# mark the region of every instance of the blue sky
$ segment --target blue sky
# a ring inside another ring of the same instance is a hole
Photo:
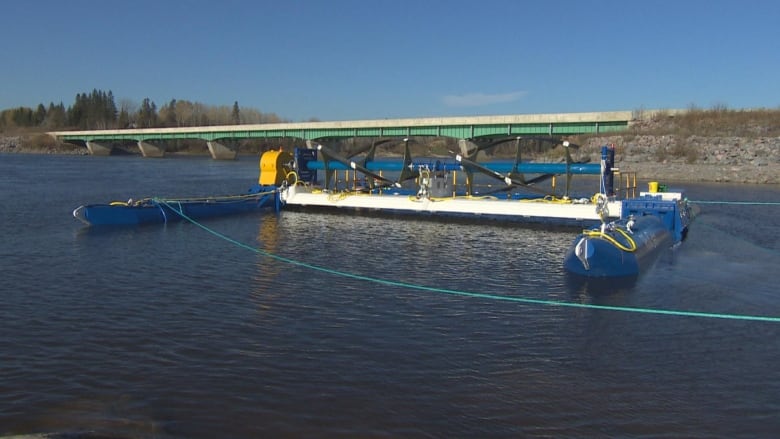
[[[99,0],[5,1],[0,16],[0,109],[54,102],[72,105],[76,94],[97,89],[113,91],[115,98],[139,102],[148,96],[159,106],[175,98],[215,105],[238,105],[274,113],[290,121],[367,119],[570,112],[725,106],[730,108],[779,107],[780,96],[780,1],[559,0],[515,1],[481,0],[281,0],[269,1]]]

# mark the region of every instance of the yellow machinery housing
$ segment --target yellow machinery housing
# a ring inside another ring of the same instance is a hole
[[[272,150],[263,153],[260,160],[260,165],[259,184],[265,186],[279,186],[286,178],[288,173],[292,171],[291,166],[293,159],[291,154],[281,150]]]

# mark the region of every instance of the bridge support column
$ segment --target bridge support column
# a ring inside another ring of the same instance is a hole
[[[229,146],[215,141],[207,141],[207,145],[213,159],[216,160],[235,160],[237,156],[238,152],[238,148]]]
[[[138,146],[143,156],[143,157],[156,158],[160,158],[164,157],[165,151],[165,146],[160,146],[154,145],[150,143],[142,141],[138,141]]]
[[[112,147],[92,141],[86,141],[86,146],[90,154],[94,156],[110,156],[112,149]]]

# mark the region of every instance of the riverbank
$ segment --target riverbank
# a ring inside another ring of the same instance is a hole
[[[780,184],[780,137],[715,137],[664,135],[628,135],[602,137],[593,137],[586,141],[580,152],[580,158],[586,158],[594,162],[600,160],[601,145],[614,144],[616,149],[616,165],[625,171],[635,171],[640,178],[667,181],[715,182],[759,184]]]
[[[0,153],[50,154],[88,155],[86,148],[77,145],[55,141],[54,139],[47,135],[43,134],[36,134],[34,135],[26,135],[4,136],[0,135]]]
[[[780,184],[780,164],[773,164],[764,166],[744,165],[689,164],[681,163],[617,163],[623,171],[635,171],[639,179],[666,182],[703,182],[757,184]]]
[[[616,163],[625,170],[635,171],[642,177],[663,181],[717,182],[763,184],[780,184],[780,109],[733,110],[717,107],[710,110],[703,110],[692,108],[685,111],[667,112],[659,111],[649,115],[639,112],[627,131],[613,136],[592,136],[580,139],[581,153],[592,160],[598,160],[601,145],[614,144],[616,148]]]

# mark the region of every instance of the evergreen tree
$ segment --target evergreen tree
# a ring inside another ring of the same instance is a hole
[[[241,122],[241,118],[240,113],[239,106],[237,101],[235,101],[233,107],[231,117],[231,123],[234,125],[239,125]]]
[[[113,94],[111,90],[109,90],[106,96],[104,111],[104,118],[106,122],[107,127],[115,127],[117,118],[117,108],[115,103]]]
[[[72,127],[82,129],[85,127],[82,121],[84,112],[84,98],[81,93],[77,93],[74,104],[68,108],[67,114],[68,124]]]
[[[14,124],[18,127],[29,127],[34,125],[34,120],[33,113],[32,109],[25,107],[20,107],[15,110],[13,117]]]
[[[177,103],[176,99],[172,99],[169,104],[163,106],[160,110],[160,116],[163,121],[164,126],[169,127],[174,127],[178,126],[178,122],[176,110]]]
[[[158,118],[156,106],[149,98],[145,98],[143,101],[139,110],[138,118],[138,125],[143,128],[147,128],[156,127]]]
[[[44,123],[45,127],[49,129],[57,129],[64,128],[67,124],[67,114],[63,103],[61,101],[58,105],[54,105],[53,102],[50,102],[48,109],[46,113],[46,119]]]
[[[42,126],[46,118],[46,108],[41,104],[43,103],[39,104],[34,114],[34,125],[36,126]]]
[[[147,97],[140,106],[127,99],[123,99],[119,111],[112,90],[105,91],[94,88],[91,92],[76,93],[73,104],[66,108],[61,101],[57,106],[51,101],[47,107],[41,104],[34,108],[20,107],[0,111],[0,129],[4,130],[17,128],[40,127],[53,130],[64,128],[86,130],[117,128],[140,128],[219,125],[249,123],[275,123],[283,120],[273,113],[264,113],[251,108],[241,109],[237,101],[231,106],[207,106],[201,103],[174,99],[162,106],[158,114],[156,104]]]
[[[119,111],[119,114],[117,120],[117,128],[124,129],[124,128],[128,128],[130,125],[130,115],[124,108]]]

